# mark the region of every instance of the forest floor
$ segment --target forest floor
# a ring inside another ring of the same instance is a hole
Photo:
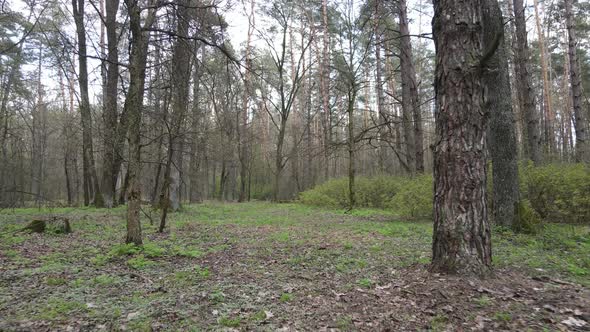
[[[25,331],[132,330],[143,331],[260,330],[264,331],[379,330],[519,330],[589,330],[590,323],[590,228],[582,226],[550,226],[540,235],[517,235],[497,230],[493,234],[495,277],[484,280],[429,274],[427,269],[430,258],[432,226],[429,222],[401,221],[385,211],[358,210],[352,214],[294,204],[254,203],[208,203],[186,206],[182,212],[170,214],[170,231],[160,235],[147,217],[143,217],[145,245],[142,249],[121,244],[125,230],[125,209],[101,210],[87,208],[42,210],[30,209],[4,210],[0,212],[0,331]],[[67,235],[18,233],[27,222],[41,215],[67,216],[71,220],[74,233]]]

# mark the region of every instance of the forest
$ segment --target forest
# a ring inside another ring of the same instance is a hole
[[[0,12],[0,331],[587,331],[590,327],[590,1],[584,0],[150,0],[2,0]]]

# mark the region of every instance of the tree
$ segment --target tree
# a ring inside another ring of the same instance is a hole
[[[482,81],[486,90],[484,112],[489,115],[489,147],[493,170],[492,211],[492,219],[495,224],[518,229],[517,208],[519,201],[519,183],[517,159],[518,158],[514,116],[511,103],[511,99],[506,97],[511,95],[508,62],[504,40],[504,24],[501,11],[497,0],[485,0],[488,4],[483,11],[484,40],[496,43],[491,45],[494,51],[485,64]]]
[[[148,44],[150,36],[147,30],[154,23],[156,11],[151,0],[147,15],[143,24],[141,18],[141,9],[139,0],[125,0],[130,27],[131,36],[129,41],[131,49],[129,68],[130,82],[124,106],[129,115],[129,153],[127,197],[128,204],[127,209],[127,228],[126,243],[142,244],[142,235],[139,215],[141,206],[141,156],[140,152],[141,146],[141,121],[146,71],[146,67]]]
[[[400,42],[400,60],[401,74],[402,96],[402,109],[404,128],[404,135],[408,159],[407,163],[409,167],[415,166],[415,171],[420,173],[424,172],[423,142],[422,123],[421,108],[416,79],[416,74],[412,56],[412,48],[408,24],[406,0],[399,0],[398,8],[399,12]]]
[[[179,195],[182,152],[181,146],[182,134],[182,127],[186,114],[188,103],[190,72],[190,46],[188,42],[188,34],[190,21],[188,8],[189,4],[187,0],[177,0],[175,4],[176,24],[176,40],[173,48],[172,65],[172,112],[169,133],[168,157],[167,157],[161,196],[161,202],[160,206],[162,210],[159,232],[163,232],[166,224],[166,219],[169,207],[174,211],[178,210],[180,206],[180,199]]]
[[[434,147],[434,221],[432,272],[485,275],[490,272],[492,259],[490,226],[488,222],[486,196],[486,114],[483,106],[484,90],[482,86],[483,68],[498,46],[498,42],[484,39],[484,20],[482,12],[489,4],[489,0],[476,0],[469,2],[454,0],[435,0],[434,6],[433,33],[436,51],[435,93],[436,97],[436,139]]]
[[[105,0],[106,14],[105,20],[107,40],[106,78],[105,91],[103,110],[105,126],[104,127],[104,144],[103,161],[102,190],[105,206],[112,207],[115,203],[115,188],[119,171],[119,167],[115,167],[115,155],[122,153],[121,147],[116,146],[116,134],[118,123],[118,112],[117,108],[119,75],[118,60],[119,62],[117,26],[116,18],[119,5],[119,0]]]
[[[581,81],[580,70],[577,53],[577,39],[574,24],[573,10],[572,0],[565,0],[566,20],[568,35],[568,49],[570,82],[574,120],[574,125],[576,137],[575,158],[576,162],[590,162],[590,144],[588,135],[588,119],[582,107],[583,89]]]
[[[515,53],[515,70],[517,77],[517,86],[519,101],[519,108],[523,114],[526,124],[526,147],[525,151],[528,158],[533,161],[536,165],[540,164],[542,160],[541,155],[541,144],[539,126],[539,118],[537,114],[536,109],[530,73],[528,68],[529,58],[529,49],[527,39],[525,11],[523,0],[513,0],[516,32]]]
[[[79,105],[81,116],[83,140],[82,144],[83,154],[83,167],[84,181],[85,205],[89,204],[90,193],[94,196],[93,202],[96,207],[104,207],[104,202],[97,178],[94,156],[92,126],[92,117],[90,107],[88,84],[87,53],[86,38],[86,30],[84,21],[85,9],[85,0],[72,0],[73,13],[78,40],[78,59],[79,69],[78,78],[80,90],[80,101]]]

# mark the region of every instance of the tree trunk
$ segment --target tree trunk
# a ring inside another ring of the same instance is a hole
[[[515,55],[515,69],[517,76],[517,87],[519,99],[519,108],[523,114],[526,124],[526,155],[528,159],[532,160],[535,165],[539,165],[542,161],[541,154],[541,144],[539,126],[539,118],[537,114],[530,73],[527,65],[529,61],[529,51],[527,39],[526,22],[523,0],[513,0],[516,32]]]
[[[140,154],[141,142],[141,119],[143,102],[149,33],[142,30],[145,27],[150,27],[154,19],[154,10],[149,10],[143,28],[141,22],[141,11],[138,0],[125,0],[126,5],[129,17],[131,37],[130,42],[131,51],[129,68],[130,80],[129,86],[124,106],[129,115],[129,156],[127,180],[128,181],[127,194],[127,230],[126,243],[142,244],[142,234],[139,214],[141,206],[141,158]]]
[[[114,206],[115,198],[115,190],[119,169],[115,169],[115,141],[118,115],[117,106],[117,93],[119,72],[118,67],[118,44],[117,25],[116,18],[119,5],[119,0],[105,0],[106,10],[106,29],[108,53],[106,68],[106,83],[103,108],[104,118],[104,147],[103,160],[102,189],[105,206],[110,208]]]
[[[401,38],[400,39],[400,60],[401,74],[402,96],[402,115],[404,131],[404,138],[406,146],[407,165],[413,171],[421,173],[424,171],[423,151],[423,138],[421,120],[421,113],[419,97],[417,88],[416,75],[412,57],[412,49],[407,15],[406,0],[399,0],[399,21]]]
[[[572,0],[565,0],[566,14],[566,20],[568,35],[568,39],[569,69],[574,120],[574,127],[576,136],[575,155],[576,162],[590,162],[590,145],[588,141],[588,120],[585,112],[583,108],[583,88],[581,82],[580,68],[577,55],[577,40],[574,22]]]
[[[488,4],[484,10],[484,40],[487,47],[497,47],[494,53],[488,60],[483,72],[483,83],[487,92],[485,96],[484,112],[489,115],[489,146],[493,170],[492,219],[496,225],[511,227],[517,230],[519,226],[517,218],[517,207],[519,200],[519,184],[517,158],[518,159],[514,117],[510,98],[506,98],[511,95],[508,62],[504,40],[504,24],[501,11],[497,0],[485,0]],[[497,40],[497,45],[489,44]]]
[[[87,54],[86,37],[86,31],[84,23],[84,12],[85,8],[84,0],[72,0],[73,13],[78,40],[78,57],[79,71],[78,76],[80,91],[80,104],[79,106],[81,115],[83,140],[82,144],[83,152],[83,167],[86,178],[85,182],[92,191],[89,190],[88,195],[93,194],[94,198],[93,204],[97,207],[104,207],[104,203],[102,193],[99,186],[94,159],[92,124],[92,118],[90,106],[88,86]]]
[[[189,4],[187,0],[177,0],[175,9],[176,13],[177,23],[176,33],[177,39],[174,45],[172,59],[173,70],[172,75],[173,103],[172,107],[171,126],[169,134],[169,151],[164,178],[162,204],[162,214],[160,222],[159,231],[163,233],[166,223],[167,210],[171,207],[173,211],[179,210],[180,205],[179,199],[180,195],[180,159],[182,158],[181,143],[183,136],[182,129],[187,109],[189,91],[190,69],[190,47],[187,40],[189,24],[188,8]]]
[[[547,53],[545,45],[545,39],[542,27],[541,20],[538,8],[538,0],[533,0],[535,15],[535,20],[537,29],[541,67],[543,86],[543,102],[545,114],[545,134],[546,148],[549,158],[555,151],[555,145],[554,124],[553,126],[554,119],[551,92],[551,84],[549,76],[549,71],[546,57]]]
[[[434,223],[432,272],[484,275],[491,270],[491,237],[487,214],[486,197],[486,118],[483,107],[484,91],[482,84],[482,67],[486,62],[483,46],[482,11],[486,0],[476,0],[469,2],[454,0],[434,0],[433,32],[436,50],[435,92],[436,96],[436,137],[434,149]]]

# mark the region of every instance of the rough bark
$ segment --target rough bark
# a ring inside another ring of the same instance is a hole
[[[482,12],[485,0],[476,0],[469,2],[454,0],[434,0],[433,32],[436,50],[435,92],[436,98],[436,138],[434,146],[434,214],[433,255],[431,269],[435,272],[483,275],[488,274],[491,268],[491,237],[487,214],[486,197],[486,118],[483,107],[482,64],[485,60],[483,44]]]
[[[492,219],[495,224],[518,229],[517,208],[519,200],[519,184],[517,158],[518,158],[516,138],[515,122],[510,98],[506,97],[511,95],[508,62],[504,41],[504,24],[501,11],[497,0],[486,0],[487,4],[483,11],[484,35],[484,43],[487,49],[495,48],[494,54],[488,60],[483,71],[483,82],[485,90],[484,101],[484,112],[489,115],[489,147],[493,170]]]
[[[569,68],[571,91],[571,99],[573,108],[574,122],[574,127],[576,136],[575,153],[575,160],[578,162],[590,162],[590,145],[588,141],[588,120],[585,112],[583,108],[583,89],[581,81],[580,69],[577,54],[577,38],[574,25],[573,8],[572,0],[565,0],[566,14],[566,22],[568,34],[568,42]]]
[[[523,0],[513,0],[516,32],[515,55],[515,69],[517,76],[517,87],[519,99],[519,107],[524,117],[526,124],[526,147],[525,151],[528,159],[532,160],[534,164],[538,165],[542,162],[541,153],[541,143],[539,127],[539,118],[536,109],[535,102],[530,73],[528,68],[529,56],[529,49],[527,40],[526,21]]]

